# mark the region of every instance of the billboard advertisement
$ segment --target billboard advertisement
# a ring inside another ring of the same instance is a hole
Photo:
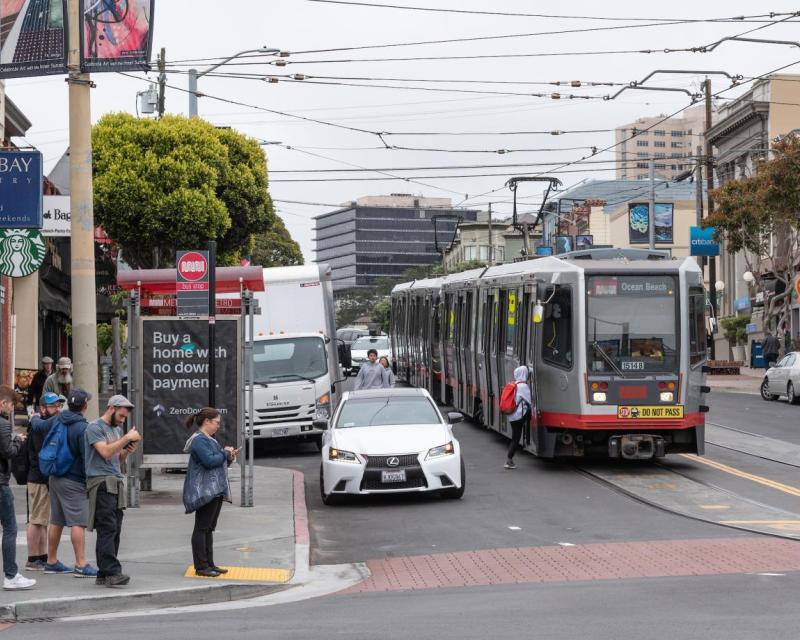
[[[693,225],[690,229],[690,256],[699,256],[712,257],[720,255],[720,246],[714,237],[716,231],[715,227],[702,228]]]
[[[649,205],[645,203],[629,203],[629,244],[649,244]],[[655,203],[655,243],[672,244],[673,242],[674,205],[670,203]]]
[[[145,455],[174,455],[182,453],[185,442],[191,433],[185,427],[185,418],[208,405],[209,395],[208,320],[185,320],[170,318],[155,318],[142,320],[142,339],[143,443]],[[215,377],[218,386],[216,394],[216,407],[222,415],[222,423],[216,438],[225,446],[237,444],[239,417],[239,395],[240,383],[238,318],[216,320],[215,345],[216,364]]]
[[[42,228],[43,190],[43,163],[41,151],[0,150],[0,228],[27,228],[38,229]]]
[[[582,235],[576,235],[576,246],[577,250],[591,249],[594,243],[593,240],[593,235],[589,234]]]
[[[570,252],[574,250],[574,245],[573,236],[569,235],[556,235],[555,238],[555,253],[556,255]]]
[[[67,45],[66,28],[67,4],[66,0],[0,0],[0,78],[7,78],[37,76],[67,73]]]
[[[81,28],[81,66],[85,72],[95,72],[149,69],[149,62],[152,44],[152,23],[155,0],[80,0]]]

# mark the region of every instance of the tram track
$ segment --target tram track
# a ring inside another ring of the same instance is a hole
[[[781,440],[775,439],[718,423],[708,422],[706,426],[706,443],[736,452],[793,467],[800,468],[800,446]]]

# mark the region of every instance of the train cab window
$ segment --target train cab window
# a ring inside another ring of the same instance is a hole
[[[705,292],[702,286],[694,286],[689,288],[689,346],[690,364],[694,365],[699,363],[706,359],[707,349],[705,321]]]
[[[554,291],[548,287],[547,298],[552,292],[552,297],[545,308],[545,315],[542,325],[542,356],[543,360],[560,367],[571,368],[573,361],[572,332],[572,320],[573,310],[570,287],[565,286],[556,286]]]

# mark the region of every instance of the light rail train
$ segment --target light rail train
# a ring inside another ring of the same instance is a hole
[[[704,453],[705,407],[705,363],[707,351],[706,297],[701,270],[692,258],[672,259],[666,252],[637,249],[595,249],[460,272],[444,277],[398,284],[392,291],[391,338],[397,377],[413,386],[427,389],[438,401],[449,404],[489,428],[509,436],[508,419],[499,412],[500,393],[518,365],[528,366],[537,407],[530,426],[523,435],[523,447],[541,457],[581,456],[599,453],[613,458],[646,459],[673,453]]]

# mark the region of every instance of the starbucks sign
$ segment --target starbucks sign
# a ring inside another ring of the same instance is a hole
[[[25,277],[37,271],[41,266],[44,260],[46,249],[40,231],[33,229],[0,229],[0,274],[11,277]]]

